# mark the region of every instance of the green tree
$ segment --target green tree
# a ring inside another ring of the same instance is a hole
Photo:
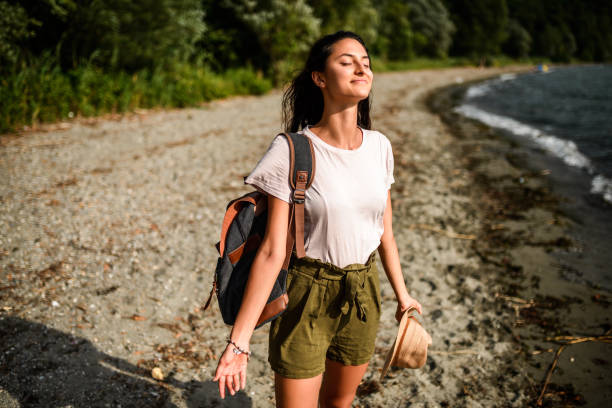
[[[303,60],[311,45],[320,34],[320,20],[314,16],[312,8],[303,0],[263,0],[259,1],[245,0],[224,0],[226,6],[234,11],[239,18],[249,26],[257,36],[261,49],[270,60],[271,74],[276,83],[280,83],[288,79],[292,73]]]
[[[22,0],[22,5],[30,17],[40,22],[33,37],[24,45],[35,55],[39,55],[48,50],[55,50],[58,60],[65,69],[77,67],[85,59],[100,66],[116,69],[136,70],[146,67],[169,64],[177,60],[185,60],[193,56],[196,41],[200,40],[205,29],[203,18],[204,14],[199,0],[46,0],[42,1],[30,0]]]
[[[568,26],[564,24],[558,26],[554,26],[548,23],[544,28],[541,34],[542,42],[547,45],[547,52],[545,55],[549,57],[554,61],[569,62],[576,50],[576,42],[574,37]]]
[[[379,34],[377,30],[379,19],[379,14],[376,8],[372,3],[372,0],[307,0],[313,11],[313,12],[321,21],[321,33],[327,34],[342,30],[353,31],[361,37],[369,48],[375,43]]]
[[[612,5],[609,1],[593,0],[586,0],[578,2],[573,2],[568,5],[570,14],[564,20],[574,36],[576,44],[576,52],[573,54],[580,59],[600,62],[607,61],[612,61]]]
[[[202,5],[205,15],[206,32],[196,45],[201,58],[210,66],[219,72],[229,68],[235,68],[249,66],[262,71],[268,71],[270,62],[268,58],[262,50],[256,34],[250,26],[244,21],[231,4],[226,1],[212,0],[203,0]]]
[[[409,17],[412,29],[414,33],[414,49],[416,54],[437,58],[444,58],[448,55],[448,51],[452,41],[452,36],[455,31],[455,27],[450,18],[449,12],[440,0],[407,0],[407,4],[409,8]]]
[[[505,42],[503,43],[502,48],[505,54],[517,58],[522,58],[528,56],[531,48],[532,38],[528,31],[517,21],[513,19],[509,19],[507,28],[508,36]]]
[[[446,0],[447,7],[451,13],[452,19],[457,29],[450,52],[454,55],[470,56],[484,62],[487,58],[501,53],[501,46],[506,38],[506,31],[508,20],[508,9],[505,0]]]
[[[29,18],[25,9],[18,4],[10,4],[5,1],[0,1],[0,66],[7,68],[15,65],[22,56],[23,42],[34,35],[34,31],[28,26],[38,23],[36,20]]]
[[[408,60],[414,57],[414,35],[410,21],[410,9],[407,3],[401,0],[383,0],[378,3],[378,11],[380,18],[378,29],[378,38],[375,44],[375,53],[389,60]]]
[[[140,0],[136,2],[128,0],[94,0],[88,8],[80,8],[82,22],[95,29],[83,31],[81,27],[76,28],[70,42],[72,46],[80,46],[84,40],[95,46],[98,53],[96,59],[113,67],[130,69],[138,69],[142,67],[169,64],[175,61],[185,61],[193,55],[196,41],[200,39],[205,29],[203,18],[204,14],[199,0]]]

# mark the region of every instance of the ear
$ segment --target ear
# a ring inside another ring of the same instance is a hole
[[[322,73],[320,72],[314,71],[311,73],[311,77],[315,85],[321,88],[324,88],[325,86],[325,81]]]

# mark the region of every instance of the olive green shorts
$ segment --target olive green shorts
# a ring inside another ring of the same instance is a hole
[[[287,378],[310,378],[324,372],[326,358],[348,365],[360,365],[369,361],[374,351],[375,339],[380,317],[381,306],[379,278],[373,251],[365,265],[353,264],[340,268],[332,264],[308,257],[294,258],[288,272],[287,285],[289,303],[286,311],[271,323],[269,335],[269,362],[274,371]]]

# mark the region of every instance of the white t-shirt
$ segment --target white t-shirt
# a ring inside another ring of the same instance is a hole
[[[380,239],[384,230],[383,219],[389,187],[394,182],[393,171],[394,164],[391,144],[384,134],[377,131],[362,129],[363,134],[362,143],[357,149],[349,150],[335,147],[325,142],[307,128],[299,132],[312,139],[316,164],[315,175],[311,187],[306,190],[305,201],[305,251],[307,256],[342,267],[355,263],[365,263],[370,255],[380,244]],[[279,134],[273,140],[267,151],[250,174],[245,179],[245,183],[255,186],[258,190],[276,197],[288,203],[292,202],[289,180],[289,147],[285,137]]]

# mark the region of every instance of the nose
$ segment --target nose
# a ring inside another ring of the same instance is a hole
[[[362,62],[357,62],[355,71],[357,72],[355,73],[363,74],[365,70],[364,65]]]

